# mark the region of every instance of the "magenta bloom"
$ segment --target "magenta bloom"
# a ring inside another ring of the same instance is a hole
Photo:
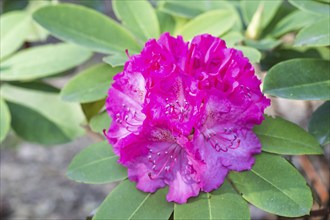
[[[198,195],[200,191],[209,192],[220,187],[230,170],[241,171],[250,169],[255,161],[253,155],[261,152],[260,142],[252,130],[253,126],[262,122],[264,109],[270,105],[270,101],[260,91],[260,80],[255,76],[253,67],[240,51],[226,47],[225,41],[207,34],[196,36],[190,43],[184,42],[181,36],[174,38],[165,32],[157,41],[153,39],[149,40],[140,54],[131,56],[125,65],[123,71],[115,76],[115,81],[109,91],[106,103],[107,111],[113,119],[111,126],[106,135],[115,152],[120,157],[119,162],[128,168],[128,178],[137,183],[137,188],[146,192],[154,192],[158,189],[169,185],[169,191],[166,200],[184,204],[188,198]]]

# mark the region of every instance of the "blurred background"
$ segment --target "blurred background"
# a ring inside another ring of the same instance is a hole
[[[86,219],[100,204],[115,185],[114,184],[94,185],[79,184],[68,179],[65,175],[67,166],[75,155],[85,147],[102,139],[102,137],[91,133],[72,142],[65,144],[50,146],[28,143],[18,137],[11,132],[1,144],[1,154],[0,158],[1,170],[0,195],[1,199],[0,208],[0,219]],[[301,172],[311,185],[317,201],[314,206],[315,211],[310,219],[330,219],[326,214],[329,207],[329,174],[330,148],[329,143],[325,148],[325,156],[297,156],[288,158]],[[323,103],[319,101],[301,101],[278,98],[272,98],[272,106],[266,110],[266,114],[280,116],[307,129],[308,123],[314,110]],[[61,89],[71,77],[87,67],[103,61],[100,55],[95,55],[89,61],[67,72],[64,76],[48,78],[45,82]],[[79,4],[93,8],[105,14],[114,18],[110,0],[77,0],[75,1],[59,1]],[[24,9],[29,1],[21,0],[0,0],[1,14],[11,11]],[[268,214],[251,206],[251,215],[253,219],[278,219],[279,217]],[[264,78],[265,72],[256,64],[256,71],[260,78]],[[50,35],[42,44],[59,41]],[[27,43],[24,47],[39,45],[41,43]],[[290,35],[286,36],[290,41]]]

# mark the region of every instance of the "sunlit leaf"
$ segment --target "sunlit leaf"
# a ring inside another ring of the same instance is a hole
[[[314,13],[317,14],[322,14],[326,16],[329,16],[330,6],[329,4],[325,4],[321,2],[317,1],[309,0],[289,0],[289,4],[290,3],[301,10]]]
[[[0,126],[0,142],[2,142],[5,138],[10,129],[11,116],[7,105],[5,101],[1,98],[0,99],[0,119],[1,117]]]

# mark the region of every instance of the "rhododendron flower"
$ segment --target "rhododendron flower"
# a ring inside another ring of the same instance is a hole
[[[167,200],[179,203],[185,203],[189,197],[197,196],[200,191],[209,192],[220,187],[230,170],[241,171],[250,170],[255,161],[254,155],[261,152],[260,142],[252,130],[253,126],[262,122],[264,109],[271,103],[260,91],[260,80],[255,76],[253,67],[240,51],[226,47],[225,41],[207,34],[196,36],[190,43],[184,42],[181,36],[175,38],[166,33],[160,36],[159,40],[152,39],[147,42],[140,54],[130,56],[124,67],[123,71],[114,77],[114,82],[109,90],[106,105],[107,111],[113,119],[111,126],[106,135],[115,152],[119,157],[119,162],[128,168],[128,178],[137,183],[137,188],[145,192],[154,192],[158,189],[168,185],[169,189]]]

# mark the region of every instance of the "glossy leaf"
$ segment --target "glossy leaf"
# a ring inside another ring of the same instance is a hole
[[[318,19],[320,18],[320,16],[315,14],[312,14],[308,12],[297,10],[288,15],[278,22],[271,32],[271,35],[278,37],[291,31],[295,31],[307,26],[313,23]],[[305,18],[308,17],[308,19]]]
[[[293,59],[291,60],[282,62],[276,65],[270,69],[264,80],[263,91],[268,94],[276,96],[290,99],[311,100],[330,100],[330,75],[329,68],[330,62],[328,61],[316,59]]]
[[[250,171],[240,172],[232,172],[229,176],[236,188],[248,202],[261,209],[267,212],[273,213],[281,216],[292,217],[296,217],[306,215],[308,215],[313,204],[312,194],[310,188],[308,187],[304,178],[293,166],[282,157],[265,153],[261,153],[263,154],[256,156],[256,163]]]
[[[93,220],[116,219],[169,219],[170,216],[173,210],[173,203],[168,203],[165,197],[168,189],[160,189],[153,194],[149,193],[145,193],[135,188],[135,183],[125,180],[118,185],[106,198],[98,209],[93,219]]]
[[[22,137],[30,141],[47,145],[67,142],[84,134],[84,130],[80,125],[84,120],[83,114],[79,105],[68,103],[61,101],[58,94],[39,91],[8,85],[3,85],[0,90],[3,98],[8,102],[10,102],[10,110],[13,115],[12,120],[12,125],[15,131]]]
[[[103,134],[103,130],[106,129],[110,128],[111,118],[106,111],[101,113],[91,118],[90,123],[91,124],[89,124],[92,130],[92,131]]]
[[[282,3],[282,0],[271,0],[273,1],[265,0],[256,0],[252,1],[248,0],[243,0],[242,2],[241,0],[241,5],[243,17],[247,25],[248,24],[250,23],[253,17],[259,6],[260,5],[262,5],[261,22],[261,27],[262,29],[266,27],[271,21],[274,17],[277,11]]]
[[[106,97],[107,91],[111,85],[112,79],[114,75],[121,71],[121,68],[113,68],[106,64],[99,64],[85,70],[80,73],[70,80],[61,91],[61,95],[62,99],[67,101],[85,103],[102,99]]]
[[[174,212],[174,219],[207,219],[211,220],[222,219],[250,219],[250,216],[247,202],[238,194],[228,181],[225,181],[220,188],[209,193],[203,193],[197,197],[189,199],[188,203],[180,205],[175,203]],[[233,211],[238,210],[240,211]]]
[[[326,46],[330,45],[330,18],[328,17],[312,24],[302,29],[297,35],[295,41],[295,45],[298,46]]]
[[[247,57],[250,61],[252,63],[259,63],[262,55],[261,54],[258,50],[251,47],[243,46],[236,46],[233,48],[235,48],[242,51],[245,57]]]
[[[70,69],[82,63],[91,57],[92,53],[83,48],[77,46],[64,43],[49,45],[34,47],[30,49],[24,50],[18,53],[1,63],[1,67],[6,67],[0,71],[0,75],[2,80],[10,81],[13,80],[30,80],[44,77],[56,74]]]
[[[291,155],[318,154],[322,154],[323,152],[315,138],[309,134],[302,128],[295,124],[285,120],[278,117],[274,118],[267,116],[266,117],[262,124],[254,127],[254,131],[257,135],[262,145],[262,150],[268,152],[280,154]]]
[[[65,41],[72,42],[87,47],[92,50],[103,53],[113,53],[122,52],[126,49],[139,50],[139,46],[132,35],[125,29],[117,23],[108,17],[93,10],[82,6],[71,4],[60,4],[55,6],[48,6],[40,9],[34,13],[33,17],[38,23],[49,31],[55,36]]]
[[[67,176],[71,179],[80,182],[92,184],[99,184],[119,181],[127,178],[127,170],[121,165],[117,163],[118,156],[114,155],[111,145],[109,145],[107,141],[103,141],[89,146],[80,152],[74,157],[69,166],[67,172]]]
[[[202,14],[198,16],[190,21],[184,26],[181,29],[179,34],[183,36],[185,40],[189,40],[191,39],[196,35],[204,33],[208,33],[213,35],[215,36],[219,36],[223,34],[227,31],[234,25],[235,21],[235,17],[231,12],[223,10],[213,10]]]
[[[124,65],[127,60],[128,62],[128,58],[126,54],[122,54],[118,53],[118,54],[111,55],[103,58],[103,60],[106,64],[107,63],[113,67],[125,66]]]
[[[325,145],[330,142],[330,102],[328,101],[322,105],[313,113],[309,123],[308,129],[311,134],[315,136],[318,140],[320,144]]]
[[[8,107],[5,101],[1,98],[0,99],[0,119],[1,117],[0,126],[0,142],[2,142],[5,138],[10,129],[11,117]]]
[[[113,0],[112,3],[114,11],[118,19],[120,19],[127,28],[137,37],[144,42],[151,38],[158,38],[160,34],[160,30],[157,16],[154,9],[150,3],[146,0],[133,1],[129,1]]]
[[[309,0],[289,0],[289,3],[303,11],[311,12],[317,14],[322,14],[326,16],[329,16],[330,6],[329,4],[325,4],[317,1]]]
[[[29,33],[29,25],[28,14],[23,11],[15,11],[9,13],[3,14],[0,18],[0,39],[1,37],[0,46],[0,59],[3,59],[17,50],[22,46],[25,40]]]

